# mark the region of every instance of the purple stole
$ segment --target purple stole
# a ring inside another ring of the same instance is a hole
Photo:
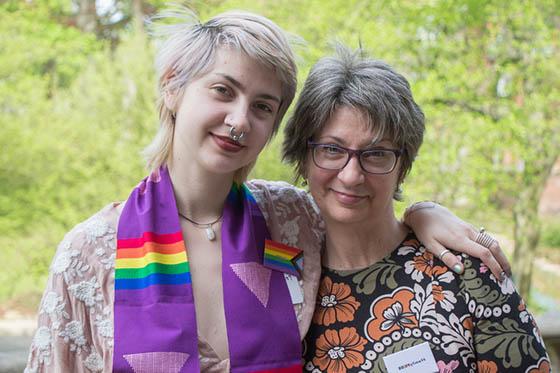
[[[115,280],[113,372],[154,372],[189,373],[200,372],[196,320],[187,249],[184,244],[171,182],[167,169],[162,168],[144,180],[133,190],[124,207],[118,223]],[[265,243],[270,237],[263,215],[251,194],[244,185],[234,184],[225,202],[222,227],[222,269],[225,315],[229,348],[231,372],[280,372],[284,373],[301,372],[301,341],[294,309],[283,272],[263,266],[263,252]]]

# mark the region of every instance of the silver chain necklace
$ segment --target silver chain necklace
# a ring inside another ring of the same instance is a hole
[[[209,241],[214,241],[216,237],[215,231],[213,229],[213,225],[217,223],[221,220],[223,216],[223,211],[220,215],[215,221],[208,223],[200,223],[193,220],[189,218],[180,212],[178,212],[179,215],[186,220],[194,225],[196,228],[205,230],[206,236]]]

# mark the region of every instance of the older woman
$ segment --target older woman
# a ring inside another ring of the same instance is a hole
[[[424,247],[423,243],[394,214],[393,203],[421,145],[424,131],[424,115],[413,99],[407,80],[385,63],[367,58],[362,51],[353,53],[341,47],[336,57],[323,58],[312,68],[286,130],[283,156],[296,165],[299,175],[304,178],[326,224],[326,239],[322,258],[323,268],[313,321],[306,338],[305,370],[315,372],[507,372],[543,372],[549,370],[548,357],[534,320],[509,278],[500,283],[481,261],[468,255],[463,255],[466,270],[461,274],[454,273]],[[486,245],[492,239],[482,232],[479,241]]]
[[[67,234],[57,250],[39,313],[39,326],[32,343],[27,372],[74,372],[98,371],[131,372],[301,372],[301,339],[311,321],[320,272],[320,246],[323,236],[322,223],[307,194],[286,184],[258,182],[242,184],[261,150],[275,132],[294,96],[296,85],[296,66],[285,33],[268,19],[254,14],[235,12],[221,14],[202,24],[186,13],[172,14],[183,18],[182,22],[166,23],[162,30],[168,37],[157,54],[160,100],[160,130],[146,152],[150,175],[135,188],[126,202],[111,204]],[[414,213],[442,222],[451,216],[443,209]],[[463,222],[451,221],[447,226],[454,232],[467,232]],[[300,249],[305,249],[303,272],[301,268]],[[489,264],[499,272],[500,265],[492,259]],[[452,258],[450,265],[457,265],[457,258]]]

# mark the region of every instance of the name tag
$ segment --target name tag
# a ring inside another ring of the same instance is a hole
[[[302,289],[296,276],[288,274],[284,274],[291,298],[293,304],[297,304],[302,303],[304,298]]]
[[[383,358],[388,373],[435,373],[439,372],[437,365],[432,352],[427,341],[423,343],[384,357]]]

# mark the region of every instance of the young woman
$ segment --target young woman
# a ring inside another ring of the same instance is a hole
[[[320,275],[320,249],[323,236],[323,226],[308,194],[285,184],[258,182],[242,184],[257,156],[276,131],[294,96],[296,88],[296,65],[285,33],[267,18],[248,13],[228,11],[202,24],[188,17],[179,23],[163,26],[167,38],[157,55],[160,98],[160,129],[146,153],[150,175],[135,188],[125,203],[112,203],[68,233],[57,250],[39,313],[39,326],[32,344],[27,371],[83,372],[87,371],[144,372],[197,372],[202,371],[263,372],[301,372],[301,339],[310,324]],[[452,216],[444,208],[415,212],[415,218],[434,219],[442,224]],[[449,220],[448,228],[454,233],[443,235],[443,245],[469,229],[466,223]],[[431,229],[415,223],[419,235]],[[457,265],[457,258],[449,258],[451,266]],[[428,241],[437,238],[427,233]]]

